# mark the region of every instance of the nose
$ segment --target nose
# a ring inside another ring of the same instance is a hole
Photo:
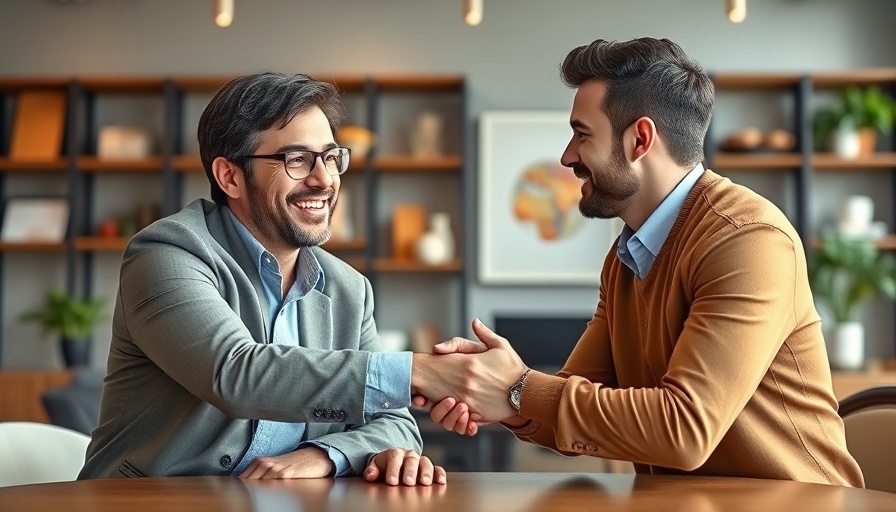
[[[331,187],[339,175],[331,175],[324,164],[322,155],[317,155],[314,160],[312,169],[308,176],[303,181],[307,186],[323,189],[327,189]]]
[[[568,167],[572,167],[577,164],[579,159],[577,152],[574,148],[573,139],[568,144],[561,156],[560,162],[562,166]]]

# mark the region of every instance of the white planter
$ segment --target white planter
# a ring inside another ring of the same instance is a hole
[[[854,130],[848,130],[838,129],[833,132],[832,137],[832,147],[834,152],[840,157],[846,159],[855,159],[859,156],[861,148],[861,140],[858,131]]]
[[[432,213],[430,220],[430,230],[426,233],[418,240],[416,248],[417,256],[422,262],[432,265],[444,264],[450,262],[455,256],[455,247],[453,234],[450,222],[450,216],[446,213],[442,212]]]
[[[850,370],[859,370],[864,366],[865,360],[865,334],[864,325],[860,322],[845,322],[835,326],[833,333],[831,351],[831,364],[835,369]]]

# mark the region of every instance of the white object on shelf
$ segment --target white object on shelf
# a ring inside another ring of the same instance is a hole
[[[150,141],[148,133],[139,127],[115,126],[105,126],[99,130],[97,149],[97,156],[101,159],[139,159],[148,157],[150,153]]]
[[[450,216],[444,212],[435,212],[430,217],[430,230],[421,236],[416,245],[416,251],[418,259],[427,264],[434,265],[444,264],[450,262],[455,256],[455,247],[453,234],[451,229]]]
[[[835,369],[848,370],[858,370],[863,368],[865,361],[865,341],[864,326],[861,322],[855,321],[841,323],[835,326],[833,334],[831,352],[831,364]]]

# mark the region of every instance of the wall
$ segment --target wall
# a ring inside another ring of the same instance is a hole
[[[556,68],[569,49],[597,38],[624,39],[644,35],[671,37],[710,71],[808,71],[895,66],[893,20],[896,16],[896,4],[887,0],[750,0],[746,23],[732,26],[725,18],[723,0],[658,0],[486,0],[483,24],[474,28],[462,24],[460,0],[332,0],[325,2],[286,0],[237,0],[234,25],[224,30],[213,25],[210,0],[95,0],[60,2],[53,0],[0,0],[0,75],[234,74],[264,70],[347,73],[413,72],[462,73],[468,76],[470,141],[475,144],[475,121],[483,110],[568,109],[573,94],[559,83]],[[486,287],[473,283],[468,313],[489,320],[495,312],[533,311],[586,314],[595,308],[596,290],[592,287]],[[52,346],[26,350],[6,344],[4,365],[37,366],[53,363],[39,350],[52,351]],[[4,287],[5,323],[26,303],[34,303],[31,280],[19,288]],[[872,350],[892,354],[894,337],[890,309],[883,308],[884,319],[872,328],[872,337],[886,341]],[[32,337],[35,332],[18,326],[8,326],[3,338]],[[101,332],[96,364],[104,365],[106,332]],[[116,259],[108,258],[113,277]]]

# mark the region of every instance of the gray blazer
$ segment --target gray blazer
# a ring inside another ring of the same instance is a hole
[[[360,474],[369,456],[392,447],[421,450],[421,436],[410,413],[404,408],[378,412],[365,422],[363,408],[369,351],[381,350],[373,315],[373,294],[368,280],[345,263],[317,247],[313,249],[326,277],[323,292],[313,291],[300,301],[298,335],[307,347],[290,347],[268,344],[268,308],[256,268],[223,209],[206,200],[197,200],[176,214],[157,221],[133,237],[124,254],[113,322],[113,331],[98,428],[93,432],[81,478],[176,475],[227,475],[248,449],[256,419],[307,423],[304,439],[316,439],[345,453],[355,474]]]

